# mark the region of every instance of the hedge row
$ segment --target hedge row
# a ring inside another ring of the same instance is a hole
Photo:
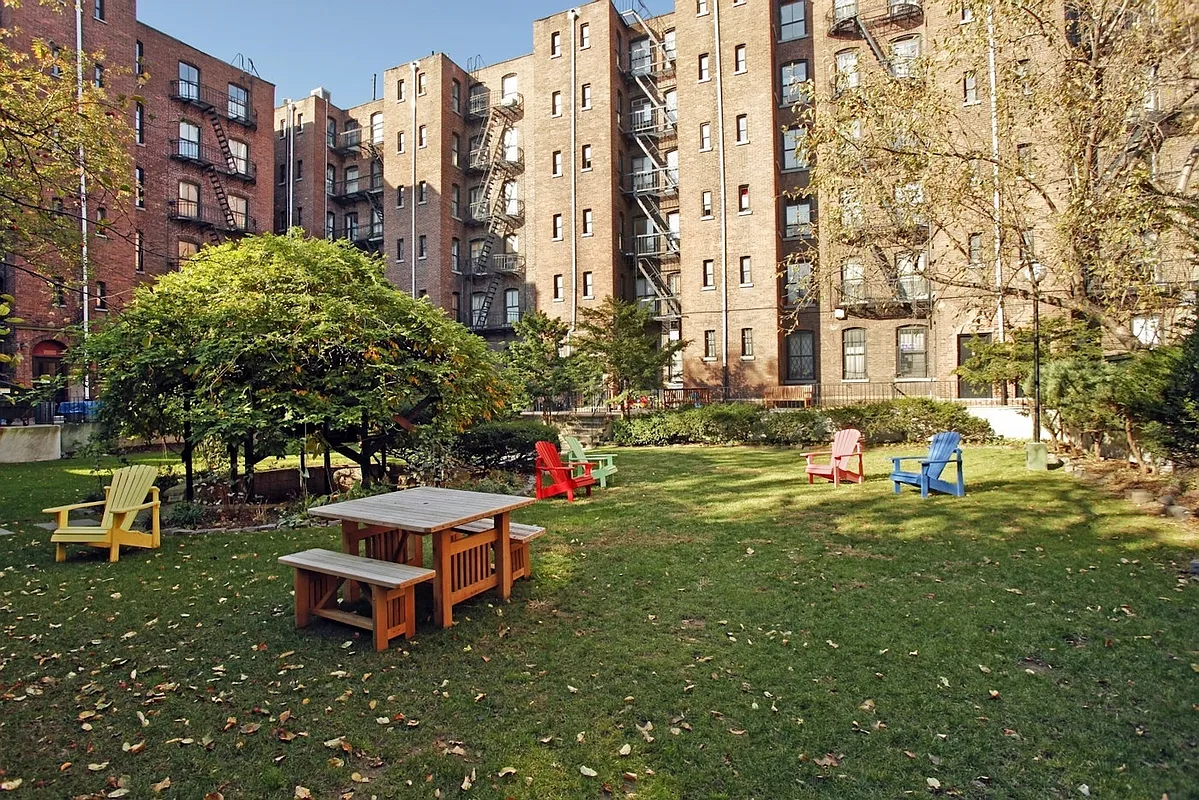
[[[995,437],[989,423],[969,415],[965,408],[955,403],[925,399],[902,399],[828,409],[769,412],[757,405],[741,403],[722,404],[641,415],[614,423],[613,440],[618,445],[641,446],[676,444],[711,444],[752,443],[782,445],[813,445],[829,441],[834,431],[844,428],[858,428],[868,443],[905,442],[922,443],[938,431],[955,430],[968,442],[978,443]]]

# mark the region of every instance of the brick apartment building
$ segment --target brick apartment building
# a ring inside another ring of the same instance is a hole
[[[203,245],[262,230],[257,220],[269,218],[274,200],[272,136],[269,123],[274,105],[274,84],[208,55],[136,20],[136,0],[85,0],[80,21],[84,52],[102,54],[103,71],[97,77],[110,97],[130,97],[125,109],[132,129],[133,196],[118,200],[96,197],[89,200],[88,283],[85,287],[78,269],[33,268],[11,255],[0,268],[4,290],[16,297],[16,314],[24,320],[5,344],[21,356],[12,378],[23,384],[40,375],[59,374],[68,341],[63,328],[83,322],[85,302],[91,325],[101,325],[109,312],[119,309],[137,285],[177,267],[179,260],[195,253]],[[77,18],[70,8],[60,13],[38,3],[24,3],[20,8],[0,8],[0,27],[17,33],[11,44],[23,50],[36,38],[70,50],[75,49]],[[70,387],[70,397],[81,397],[82,387]],[[78,208],[77,198],[62,198],[68,206]]]
[[[598,0],[533,22],[533,53],[500,63],[458,65],[440,53],[386,71],[380,99],[348,109],[336,108],[323,90],[276,108],[276,230],[299,224],[315,235],[347,237],[383,255],[392,282],[430,300],[488,339],[503,340],[524,311],[535,307],[575,325],[582,311],[612,295],[651,304],[664,338],[690,342],[668,374],[669,386],[720,386],[751,397],[778,385],[811,384],[827,400],[919,395],[990,400],[994,387],[968,386],[954,376],[972,337],[1027,323],[1028,303],[1000,300],[995,292],[942,292],[923,276],[922,266],[942,245],[926,232],[903,248],[888,248],[880,269],[876,242],[817,236],[818,207],[838,208],[834,198],[798,198],[810,175],[796,155],[796,102],[836,103],[847,73],[911,64],[963,22],[963,9],[913,0],[677,0],[674,12],[650,17],[639,0]],[[818,292],[804,289],[819,272]]]

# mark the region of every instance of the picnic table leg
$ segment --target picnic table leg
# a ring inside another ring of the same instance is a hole
[[[433,545],[434,551],[433,558],[436,575],[434,581],[434,622],[441,628],[449,628],[453,625],[452,612],[452,580],[448,548],[452,535],[452,530],[448,529],[433,534]]]
[[[389,632],[391,625],[391,611],[386,589],[378,586],[372,586],[372,616],[374,640],[374,645],[377,652],[386,651],[389,641]]]
[[[359,555],[358,522],[342,520],[342,546],[343,552],[353,555]],[[345,599],[348,604],[356,602],[359,596],[359,587],[357,583],[351,580],[346,582],[345,591]]]
[[[500,597],[506,600],[510,597],[513,579],[512,574],[510,527],[510,513],[501,513],[494,516],[494,525],[497,535],[495,559]]]
[[[295,599],[295,622],[296,628],[304,628],[311,622],[311,598],[312,594],[309,575],[305,570],[296,567],[294,579]]]

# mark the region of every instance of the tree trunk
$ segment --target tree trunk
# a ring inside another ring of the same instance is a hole
[[[1125,432],[1130,454],[1136,460],[1138,467],[1138,471],[1143,474],[1148,474],[1149,471],[1145,463],[1142,452],[1134,437],[1133,430],[1133,425],[1131,419],[1125,418]]]
[[[246,434],[244,447],[245,449],[245,493],[246,501],[249,502],[253,495],[254,472],[257,461],[254,456],[254,433],[251,431]]]
[[[184,395],[184,415],[183,446],[182,457],[185,469],[185,501],[190,504],[194,502],[194,444],[192,440],[193,431],[190,418],[191,406],[191,399],[189,395]]]
[[[228,485],[228,493],[231,495],[237,491],[239,447],[235,444],[228,445],[228,454],[230,462]]]
[[[323,463],[326,488],[326,496],[333,495],[333,486],[331,460],[331,450],[328,439],[328,426],[327,422],[323,422],[321,431],[323,451]]]
[[[358,462],[360,467],[362,488],[371,486],[370,465],[370,456],[368,431],[368,422],[365,412],[362,418],[360,430],[360,438],[359,457]]]

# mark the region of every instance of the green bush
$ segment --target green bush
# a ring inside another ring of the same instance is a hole
[[[760,434],[759,439],[763,444],[804,446],[825,443],[832,439],[832,430],[829,418],[820,410],[803,410],[779,411],[763,414],[759,428]]]
[[[551,441],[558,447],[559,438],[558,429],[540,422],[529,420],[507,420],[480,424],[464,432],[459,438],[454,449],[454,454],[468,464],[483,469],[532,469],[535,458],[535,442],[540,441]]]
[[[966,442],[981,443],[995,437],[990,424],[984,420],[971,416],[963,406],[953,402],[919,398],[907,398],[898,400],[852,405],[825,410],[835,429],[855,428],[861,431],[867,443],[880,443],[897,442],[922,443],[940,431],[957,431]]]
[[[200,526],[206,519],[208,515],[207,510],[203,505],[196,503],[179,502],[171,505],[163,522],[166,527],[195,529]]]

